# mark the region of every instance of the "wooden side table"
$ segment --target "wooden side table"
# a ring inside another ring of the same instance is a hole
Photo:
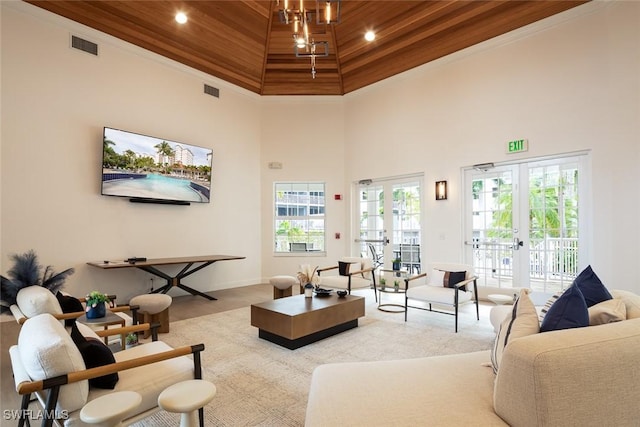
[[[81,316],[76,320],[90,327],[103,327],[106,331],[109,326],[116,325],[123,327],[125,326],[125,319],[111,312],[107,311],[107,314],[101,318],[89,319],[84,315]],[[123,351],[125,348],[125,334],[121,334],[121,347]],[[108,347],[108,337],[104,337],[104,342]]]

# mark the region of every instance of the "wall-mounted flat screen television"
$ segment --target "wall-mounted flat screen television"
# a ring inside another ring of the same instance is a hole
[[[210,196],[213,150],[188,144],[111,128],[104,126],[103,139],[102,180],[101,195],[127,197],[134,201],[183,204],[196,203],[210,203]]]

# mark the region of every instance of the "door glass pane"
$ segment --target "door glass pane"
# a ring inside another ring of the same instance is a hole
[[[530,287],[534,290],[553,292],[563,289],[569,286],[578,273],[578,167],[576,162],[529,167],[529,215]]]
[[[372,258],[371,250],[368,244],[372,245],[377,254],[382,256],[384,249],[382,241],[384,237],[384,222],[383,218],[384,212],[384,204],[383,189],[382,185],[364,185],[359,188],[359,208],[360,228],[359,232],[360,240],[360,252]]]
[[[415,182],[393,185],[393,228],[392,241],[394,253],[394,258],[399,258],[403,269],[413,273],[420,273],[420,241],[421,237],[419,184]]]
[[[513,176],[511,170],[501,172],[493,171],[472,179],[471,187],[472,193],[472,218],[473,265],[476,273],[479,277],[479,284],[500,287],[513,287]]]

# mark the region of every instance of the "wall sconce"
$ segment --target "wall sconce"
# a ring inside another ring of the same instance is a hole
[[[447,198],[447,181],[437,181],[435,184],[435,199],[438,200],[446,200]]]

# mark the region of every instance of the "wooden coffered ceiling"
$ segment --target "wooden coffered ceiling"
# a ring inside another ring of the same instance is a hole
[[[579,5],[586,1],[543,0],[479,1],[372,1],[342,0],[341,23],[326,27],[316,26],[313,37],[315,41],[328,41],[330,56],[316,58],[317,77],[312,79],[310,58],[299,58],[295,55],[291,26],[280,22],[276,0],[171,1],[167,0],[143,1],[81,0],[61,1],[53,0],[39,1],[27,0],[27,2],[161,55],[261,95],[343,95],[402,72]],[[189,21],[183,25],[177,24],[173,17],[179,11],[186,13]],[[364,40],[364,32],[370,29],[376,31],[376,40],[370,43]],[[315,10],[315,0],[304,0],[307,8]]]

